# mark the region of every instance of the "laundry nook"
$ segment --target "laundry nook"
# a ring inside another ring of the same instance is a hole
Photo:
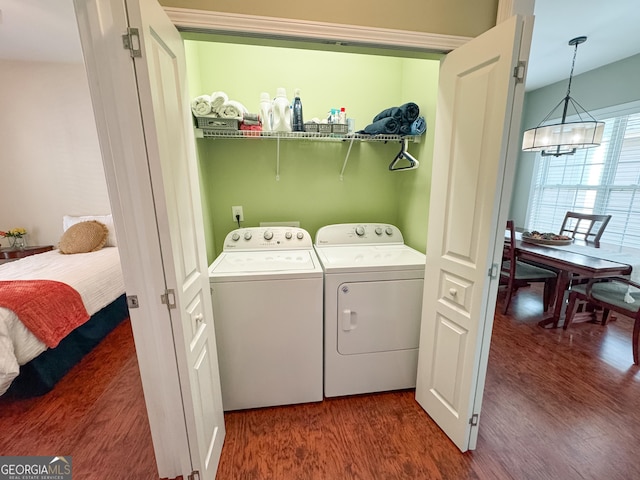
[[[421,314],[432,145],[439,58],[432,54],[411,54],[359,47],[318,50],[301,43],[282,41],[259,45],[232,37],[185,33],[191,106],[198,158],[223,401],[224,411],[317,401],[327,397],[415,387]],[[343,307],[341,298],[354,298],[358,306]]]

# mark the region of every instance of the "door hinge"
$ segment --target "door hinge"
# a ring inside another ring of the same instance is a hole
[[[162,303],[167,305],[169,309],[175,309],[176,307],[175,296],[175,291],[172,289],[167,289],[164,294],[161,294],[161,299]]]
[[[128,295],[126,298],[128,308],[132,309],[133,308],[139,308],[139,303],[137,295]]]
[[[477,426],[478,424],[479,415],[477,414],[473,414],[469,421],[469,424],[472,426]]]
[[[189,475],[187,477],[188,480],[200,480],[199,471],[195,470]]]
[[[488,272],[488,276],[493,279],[497,278],[498,272],[498,264],[494,263],[493,263],[489,269]]]
[[[136,28],[127,28],[127,33],[122,36],[124,48],[130,51],[131,57],[141,57],[140,41],[139,36],[139,30]]]
[[[516,78],[516,83],[523,83],[524,81],[526,66],[526,62],[524,61],[518,61],[517,65],[514,68],[514,70],[513,77]]]

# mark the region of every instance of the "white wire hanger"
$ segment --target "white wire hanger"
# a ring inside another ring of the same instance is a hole
[[[419,168],[419,161],[416,159],[407,151],[408,147],[408,140],[403,138],[400,142],[401,144],[401,148],[399,152],[389,166],[389,170],[392,171],[411,170]],[[398,163],[402,162],[404,159],[410,163],[408,165],[398,166]]]

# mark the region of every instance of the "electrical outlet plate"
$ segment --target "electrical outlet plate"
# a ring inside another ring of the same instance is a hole
[[[234,222],[238,221],[237,215],[238,217],[239,215],[239,221],[244,221],[243,211],[243,207],[241,206],[232,206],[232,219]]]

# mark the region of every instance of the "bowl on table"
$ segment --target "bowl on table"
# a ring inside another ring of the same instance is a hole
[[[560,235],[553,233],[542,233],[534,230],[530,232],[526,231],[522,232],[521,239],[525,242],[542,245],[554,245],[559,246],[572,244],[574,238],[564,235]]]

